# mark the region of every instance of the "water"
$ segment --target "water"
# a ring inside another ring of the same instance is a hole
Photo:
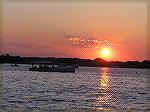
[[[134,69],[120,68],[116,69],[112,68],[87,67],[81,67],[77,69],[75,73],[58,73],[36,72],[28,71],[29,65],[20,65],[17,67],[13,67],[8,64],[4,64],[3,69],[3,77],[2,100],[1,109],[4,111],[19,111],[37,111],[37,110],[42,112],[46,111],[50,112],[55,111],[65,111],[69,112],[72,110],[85,110],[91,112],[91,111],[106,110],[110,111],[114,110],[142,110],[147,109],[148,99],[148,76],[146,73],[147,69]]]

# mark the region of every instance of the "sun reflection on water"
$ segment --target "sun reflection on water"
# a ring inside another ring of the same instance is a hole
[[[95,106],[96,110],[107,110],[111,109],[110,106],[109,101],[110,103],[111,97],[109,94],[109,68],[101,68],[100,74],[99,85],[99,94],[96,99],[95,102]]]
[[[101,68],[100,76],[100,80],[99,81],[100,85],[99,88],[101,92],[106,92],[109,86],[109,68]]]
[[[105,73],[101,75],[100,80],[100,90],[107,90],[109,85],[109,78],[108,74]]]

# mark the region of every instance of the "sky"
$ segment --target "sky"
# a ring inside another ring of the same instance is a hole
[[[136,60],[141,61],[147,58],[146,56],[147,50],[147,8],[145,3],[4,3],[3,6],[3,52],[4,54],[8,53],[12,55],[29,56],[52,57],[75,57],[79,58],[88,59],[102,58],[106,60],[115,61],[119,61]],[[102,57],[101,52],[103,48],[107,48],[111,51],[111,55],[107,57]]]

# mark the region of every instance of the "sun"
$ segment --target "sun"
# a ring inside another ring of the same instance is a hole
[[[110,57],[110,49],[106,48],[103,48],[101,51],[102,58],[103,57],[105,58]]]

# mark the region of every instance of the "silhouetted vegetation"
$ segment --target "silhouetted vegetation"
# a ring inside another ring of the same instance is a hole
[[[97,58],[93,60],[87,59],[71,58],[59,58],[49,57],[45,58],[37,57],[26,57],[16,56],[12,56],[8,54],[4,55],[0,55],[0,63],[9,63],[26,64],[32,64],[33,62],[40,61],[49,61],[53,63],[53,64],[66,63],[66,65],[72,66],[76,64],[80,65],[78,66],[96,67],[107,67],[124,68],[146,68],[150,69],[150,61],[145,60],[141,62],[137,61],[128,61],[124,62],[116,61],[112,61],[108,62],[100,58]]]

